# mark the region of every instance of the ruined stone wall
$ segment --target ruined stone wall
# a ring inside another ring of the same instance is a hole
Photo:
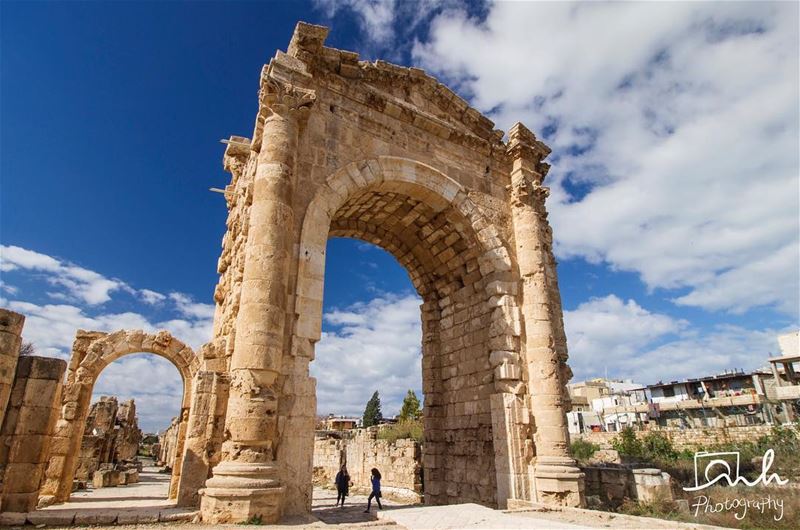
[[[67,367],[64,360],[26,355],[19,360],[6,414],[0,433],[0,472],[2,476],[2,497],[0,501],[0,511],[27,512],[36,508],[41,484],[49,456],[55,423],[58,417],[64,373]]]
[[[75,480],[91,481],[95,471],[99,469],[100,464],[112,462],[115,433],[114,429],[118,405],[116,398],[104,396],[99,401],[91,405],[86,421],[86,425],[81,443],[77,467],[75,473]]]
[[[672,484],[672,479],[669,474],[654,468],[634,469],[623,467],[582,466],[581,470],[585,473],[585,493],[587,497],[594,496],[597,503],[608,508],[617,509],[627,498],[641,502],[652,502],[656,500],[664,501],[673,499]]]
[[[160,450],[158,460],[168,467],[172,467],[174,465],[176,454],[181,423],[179,417],[173,418],[169,427],[159,434],[159,440]]]
[[[225,158],[225,169],[231,173],[231,183],[225,187],[225,200],[229,212],[226,224],[226,230],[221,243],[222,250],[217,265],[217,272],[221,275],[213,295],[216,305],[214,323],[214,340],[203,349],[204,370],[223,372],[227,370],[235,339],[235,318],[238,313],[243,277],[245,247],[248,232],[250,207],[252,203],[254,160],[249,159],[249,139],[235,136],[231,138],[227,152],[231,154]]]
[[[105,464],[116,464],[135,459],[141,437],[141,432],[138,426],[134,401],[130,400],[120,404],[116,397],[101,396],[100,400],[91,405],[87,419],[81,444],[77,467],[75,473],[75,480],[91,481],[94,473]]]
[[[714,428],[680,429],[657,428],[640,431],[635,431],[637,438],[642,438],[652,432],[658,432],[664,434],[678,450],[686,449],[691,450],[709,447],[718,444],[729,444],[733,445],[755,441],[762,436],[769,435],[772,431],[772,425],[752,425],[750,426],[738,426]],[[572,435],[573,440],[580,439],[594,443],[604,448],[610,448],[612,440],[617,437],[620,433],[608,432],[588,432],[590,433],[576,434]]]
[[[361,429],[349,432],[354,436],[340,439],[330,438],[315,438],[313,463],[315,481],[322,486],[331,487],[342,463],[346,463],[354,488],[364,491],[369,491],[371,487],[371,468],[376,468],[381,472],[382,478],[381,483],[384,493],[392,493],[417,500],[422,493],[422,476],[421,448],[419,443],[410,439],[399,439],[392,443],[387,440],[377,439],[375,429]]]
[[[119,427],[115,442],[115,457],[118,462],[134,460],[137,456],[139,445],[142,439],[142,433],[138,425],[138,419],[136,415],[136,407],[134,399],[120,403],[117,415],[117,424]]]

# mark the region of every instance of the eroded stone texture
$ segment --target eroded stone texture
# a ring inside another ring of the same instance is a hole
[[[130,400],[119,404],[115,397],[102,396],[99,401],[91,405],[87,418],[81,443],[79,459],[73,480],[92,481],[94,473],[104,464],[111,464],[122,468],[127,465],[132,465],[137,453],[141,432],[138,426],[134,401]]]
[[[47,464],[54,426],[58,417],[63,377],[66,367],[65,361],[59,359],[33,356],[25,356],[19,360],[5,418],[0,433],[0,466],[2,473],[2,497],[0,501],[0,510],[7,512],[26,512],[36,509],[42,479]]]
[[[159,449],[158,460],[159,464],[172,468],[174,464],[177,453],[177,449],[180,426],[180,418],[174,417],[171,421],[170,425],[159,434]]]
[[[569,455],[564,416],[568,400],[564,386],[570,376],[550,228],[546,219],[544,178],[548,148],[520,123],[513,128],[506,143],[494,124],[446,87],[419,69],[359,61],[356,53],[324,47],[327,28],[300,23],[285,53],[279,51],[262,72],[258,114],[252,140],[235,135],[229,139],[223,165],[233,176],[225,191],[229,214],[218,267],[214,340],[202,349],[204,369],[230,373],[230,391],[221,459],[202,493],[201,513],[208,523],[242,522],[256,516],[269,524],[282,515],[310,511],[316,382],[308,375],[316,341],[320,340],[326,241],[334,235],[368,240],[393,254],[406,269],[421,298],[425,442],[422,454],[427,504],[471,502],[503,507],[512,500],[581,505],[581,475]]]
[[[23,315],[14,312],[6,309],[0,309],[0,426],[2,426],[15,375],[22,340],[21,335],[25,319]]]
[[[220,460],[220,448],[222,443],[229,384],[228,374],[209,371],[199,371],[195,376],[191,406],[191,414],[187,429],[181,476],[181,490],[177,500],[178,506],[199,506],[200,501],[199,492],[210,475],[211,470]]]
[[[329,488],[334,488],[334,480],[342,465],[346,463],[354,491],[371,492],[371,468],[377,468],[382,474],[381,484],[384,495],[388,494],[412,501],[419,501],[422,493],[422,468],[421,445],[413,439],[399,439],[393,442],[377,438],[377,430],[373,428],[350,431],[339,438],[321,437],[315,438],[313,467],[315,484]]]

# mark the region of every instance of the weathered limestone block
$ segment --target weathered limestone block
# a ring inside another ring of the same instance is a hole
[[[124,482],[126,485],[138,483],[139,481],[139,471],[136,469],[129,469],[123,472],[124,478]]]
[[[671,485],[671,477],[668,473],[663,472],[659,469],[649,468],[643,469],[633,469],[633,473],[635,497],[639,502],[668,501],[674,500],[674,497]]]
[[[99,469],[93,473],[92,483],[94,488],[99,488],[114,487],[125,483],[121,481],[121,474],[119,471],[112,469]]]
[[[21,335],[25,319],[23,315],[14,312],[6,309],[0,309],[0,426],[2,426],[15,375],[22,340]]]
[[[90,480],[94,472],[106,464],[116,464],[135,460],[141,435],[135,412],[135,404],[133,400],[119,404],[115,397],[102,396],[99,401],[91,405],[86,421],[77,466],[74,477],[80,480]],[[53,454],[59,455],[69,450],[69,438],[59,436],[58,441],[52,449]]]
[[[199,493],[210,473],[211,469],[218,461],[222,440],[229,381],[226,374],[200,370],[196,375],[193,385],[193,393],[187,430],[184,454],[177,500],[178,506],[199,506],[200,500]]]
[[[64,360],[32,356],[21,358],[18,362],[7,413],[0,431],[0,465],[3,475],[0,511],[27,512],[36,508],[41,484],[49,456],[50,445],[61,402],[62,380],[66,365]]]

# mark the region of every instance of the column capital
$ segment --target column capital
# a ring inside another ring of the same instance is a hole
[[[513,162],[512,177],[512,184],[521,179],[530,180],[537,184],[541,184],[550,168],[550,165],[542,161],[552,152],[550,148],[541,141],[537,139],[534,133],[521,123],[517,122],[510,129],[506,152],[511,158]]]
[[[276,115],[295,122],[301,129],[309,116],[309,112],[316,100],[316,92],[312,89],[300,87],[289,82],[276,79],[271,74],[270,65],[265,65],[262,71],[259,95],[259,107],[254,131],[252,144],[255,151],[260,151],[264,125],[269,118]]]

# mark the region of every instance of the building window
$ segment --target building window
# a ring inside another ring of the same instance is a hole
[[[675,396],[675,392],[674,387],[670,386],[668,387],[664,387],[663,392],[664,396],[667,397],[673,397]]]

